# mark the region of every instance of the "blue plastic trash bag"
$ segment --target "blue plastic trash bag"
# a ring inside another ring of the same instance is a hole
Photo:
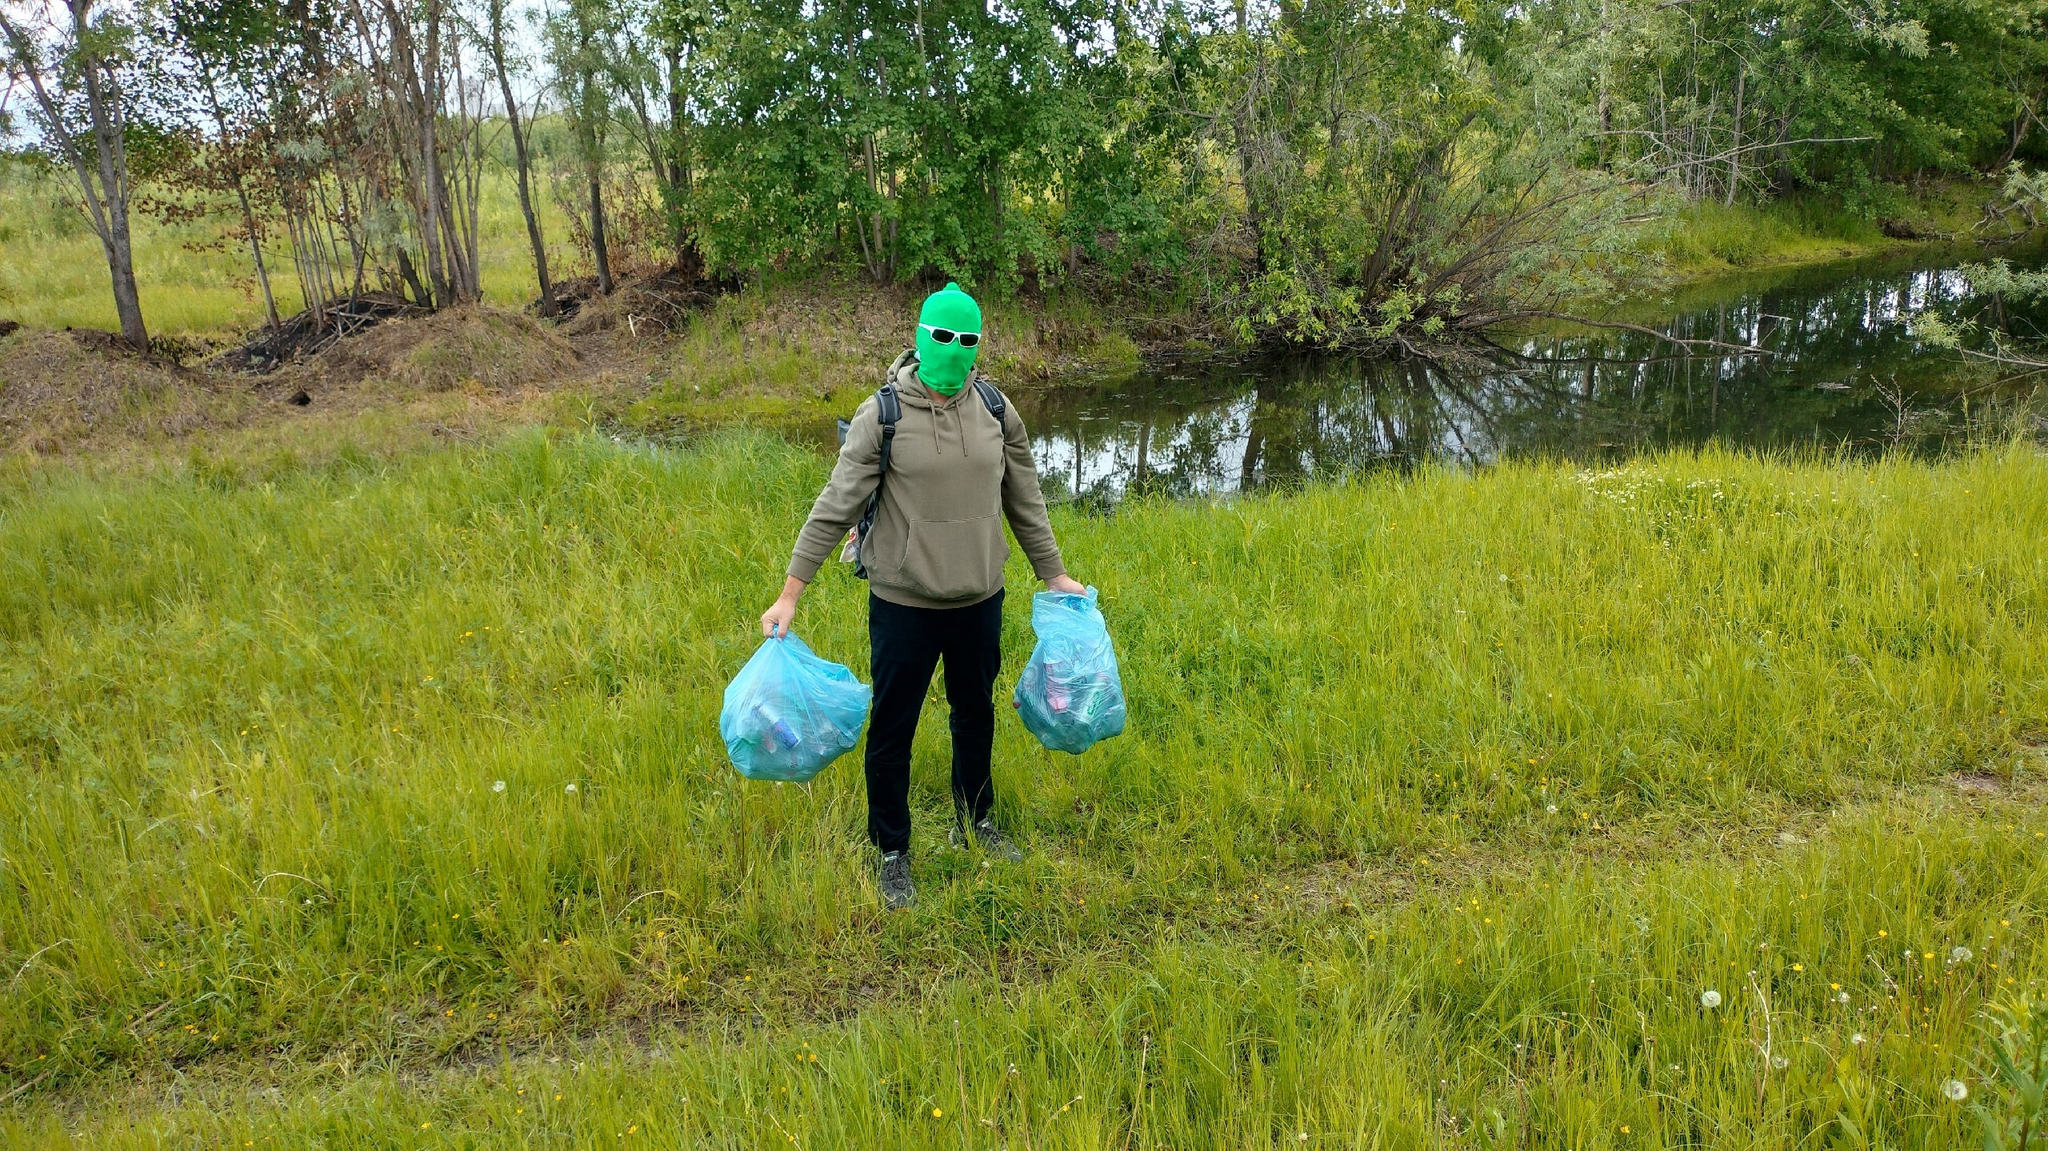
[[[818,657],[793,634],[765,641],[725,689],[718,728],[734,767],[750,779],[805,782],[858,742],[869,709],[872,689],[857,681],[849,668]]]
[[[1037,642],[1015,690],[1014,703],[1026,727],[1049,749],[1079,754],[1099,741],[1122,733],[1127,718],[1117,661],[1103,617],[1096,606],[1097,590],[1090,586],[1085,594],[1042,592],[1033,597],[1032,620]]]

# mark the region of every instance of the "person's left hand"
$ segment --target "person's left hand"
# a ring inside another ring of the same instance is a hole
[[[1086,595],[1086,586],[1066,574],[1061,574],[1046,581],[1051,591],[1081,595]]]

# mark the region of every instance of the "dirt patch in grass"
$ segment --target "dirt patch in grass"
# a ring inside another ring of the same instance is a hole
[[[665,268],[620,281],[610,296],[598,295],[595,277],[587,277],[559,286],[557,296],[564,313],[563,331],[574,338],[623,327],[630,338],[637,339],[676,334],[686,326],[690,316],[705,309],[723,295],[739,288],[740,284],[696,277],[674,268]]]
[[[438,392],[473,386],[498,391],[556,383],[579,375],[580,355],[567,340],[530,317],[481,305],[455,308],[420,316],[388,319],[363,333],[338,342],[309,360],[274,374],[264,390],[294,395],[304,390],[314,403],[333,391],[378,382],[405,392]]]
[[[258,401],[232,383],[198,373],[157,357],[132,353],[106,332],[21,330],[0,339],[0,442],[9,451],[51,455],[71,452],[107,436],[160,440],[180,437],[200,428],[236,425],[245,420]]]
[[[135,354],[106,332],[21,330],[0,339],[0,451],[45,455],[70,454],[84,449],[174,441],[198,432],[234,429],[259,420],[301,418],[301,413],[357,413],[380,407],[403,407],[422,397],[459,392],[495,411],[499,400],[553,391],[567,384],[591,384],[592,370],[565,337],[530,317],[486,307],[468,307],[409,318],[386,319],[303,359],[267,373],[232,371],[221,360],[196,369],[159,356]]]

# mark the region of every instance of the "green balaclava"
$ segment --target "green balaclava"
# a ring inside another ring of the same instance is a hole
[[[964,386],[977,359],[979,347],[964,348],[957,339],[943,344],[934,339],[931,330],[935,328],[979,336],[982,330],[982,314],[977,302],[954,282],[948,282],[943,290],[931,294],[922,305],[916,337],[919,379],[931,390],[947,397],[955,396]]]

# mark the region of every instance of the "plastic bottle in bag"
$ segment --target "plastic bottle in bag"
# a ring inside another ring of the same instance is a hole
[[[809,779],[858,742],[871,702],[871,688],[858,682],[847,667],[819,658],[794,634],[765,641],[726,688],[718,726],[733,766],[747,778],[799,782]]]
[[[1032,622],[1037,641],[1012,700],[1026,727],[1049,749],[1079,754],[1101,740],[1123,733],[1126,719],[1125,702],[1113,646],[1097,604],[1097,591],[1091,587],[1086,594],[1043,592],[1033,598]]]

